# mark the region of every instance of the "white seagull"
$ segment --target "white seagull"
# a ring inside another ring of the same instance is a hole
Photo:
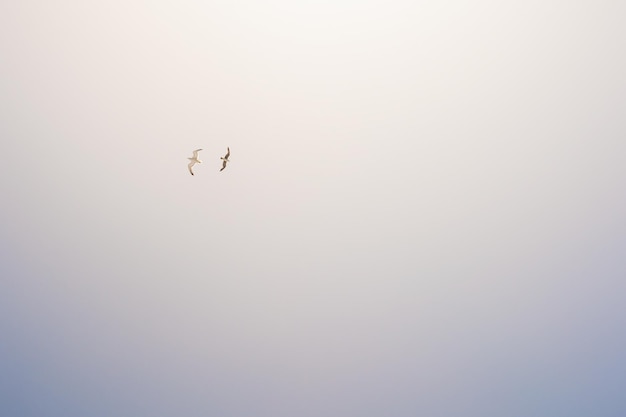
[[[225,156],[220,158],[223,162],[222,165],[222,169],[221,167],[220,172],[225,169],[228,162],[229,162],[230,150],[228,146],[227,148],[227,152]]]
[[[198,158],[198,152],[201,151],[202,151],[202,149],[198,149],[193,151],[193,157],[189,158],[187,158],[191,161],[188,165],[189,173],[190,171],[191,175],[194,175],[192,168],[196,163],[201,163],[203,162],[199,159]]]

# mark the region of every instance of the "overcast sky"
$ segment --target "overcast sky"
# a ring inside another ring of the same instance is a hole
[[[121,1],[3,1],[0,13],[0,415],[25,417],[194,416],[239,417],[417,417],[621,417],[626,415],[626,3],[622,1],[453,1],[335,0]],[[202,161],[189,176],[186,159],[198,147]],[[219,173],[225,148],[231,148],[231,163]]]

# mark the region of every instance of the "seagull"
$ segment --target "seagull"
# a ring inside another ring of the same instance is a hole
[[[222,169],[221,167],[220,172],[225,169],[228,162],[229,162],[230,150],[228,146],[227,148],[227,152],[225,156],[220,158],[223,162]]]
[[[187,158],[191,161],[188,165],[189,173],[190,171],[191,175],[194,175],[192,168],[196,163],[202,163],[202,161],[198,159],[198,152],[201,151],[202,151],[202,149],[198,149],[193,151],[193,157],[189,158]]]

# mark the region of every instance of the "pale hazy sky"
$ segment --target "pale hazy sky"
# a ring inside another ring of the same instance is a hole
[[[202,416],[231,417],[417,417],[624,417],[626,408],[626,2],[620,1],[300,1],[120,1],[3,1],[0,12],[0,415],[17,417]],[[194,178],[187,171],[187,158],[195,148],[203,148]],[[233,151],[228,169],[218,173],[226,146]]]

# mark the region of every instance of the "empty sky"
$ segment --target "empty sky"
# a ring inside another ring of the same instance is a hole
[[[626,3],[619,1],[282,1],[32,1],[0,4],[0,414],[8,416],[234,416],[485,417],[626,416],[626,116]],[[195,148],[203,148],[194,178],[187,172],[187,158]],[[229,168],[218,173],[227,145],[232,151]]]

